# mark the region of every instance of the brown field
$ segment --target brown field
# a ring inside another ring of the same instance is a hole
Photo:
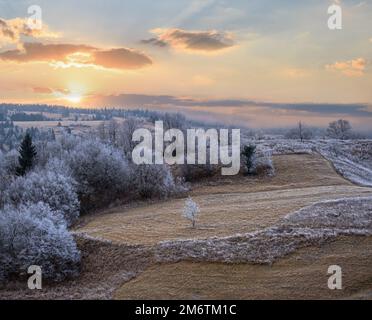
[[[304,248],[270,266],[264,265],[205,263],[182,262],[174,264],[160,264],[152,266],[136,278],[123,285],[113,296],[118,299],[241,299],[372,299],[372,275],[371,271],[372,255],[372,237],[343,237],[333,242],[325,244],[321,247],[312,247]],[[328,279],[327,270],[330,265],[338,265],[342,267],[343,277],[343,290],[329,290],[327,284]]]
[[[200,218],[196,229],[190,228],[189,224],[181,215],[185,199],[175,199],[153,204],[143,204],[133,208],[117,208],[89,220],[86,225],[78,230],[93,236],[110,240],[118,243],[152,245],[164,240],[188,239],[193,238],[198,239],[216,236],[220,237],[253,231],[273,225],[281,218],[288,214],[305,206],[324,200],[365,195],[372,195],[372,189],[359,187],[353,185],[339,176],[328,162],[318,155],[284,155],[274,157],[277,176],[264,178],[238,177],[210,181],[206,184],[195,185],[190,193],[201,209]]]

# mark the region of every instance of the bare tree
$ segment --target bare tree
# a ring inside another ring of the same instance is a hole
[[[328,128],[327,129],[327,135],[331,138],[344,140],[346,139],[350,139],[352,135],[352,127],[349,121],[340,119],[341,120],[335,121],[330,123]]]
[[[304,139],[303,134],[303,126],[301,120],[298,124],[298,128],[299,136],[302,143]]]
[[[133,118],[127,118],[126,121],[122,123],[120,130],[120,141],[119,145],[122,147],[125,154],[128,159],[131,159],[132,153],[133,150],[137,143],[132,141],[132,137],[134,132],[144,124],[139,119]]]
[[[118,123],[115,119],[111,119],[108,124],[108,134],[109,140],[112,145],[117,146],[118,144],[118,133],[119,127]]]
[[[308,140],[312,138],[313,137],[313,133],[310,129],[305,127],[303,123],[300,120],[297,127],[292,129],[286,134],[286,138],[291,139],[299,139],[302,143],[304,140]]]
[[[103,121],[97,128],[97,132],[98,136],[102,141],[107,142],[114,146],[118,147],[119,131],[119,124],[115,119],[111,119],[109,122]]]
[[[103,122],[101,122],[97,128],[97,132],[98,136],[101,140],[106,141],[107,139],[107,135],[106,128],[107,126],[104,120]]]

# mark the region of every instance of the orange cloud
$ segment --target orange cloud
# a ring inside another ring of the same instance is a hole
[[[51,32],[46,24],[43,24],[43,27],[40,29],[32,29],[28,27],[27,23],[27,19],[18,18],[7,20],[0,18],[0,46],[3,44],[20,44],[20,40],[21,36],[24,36],[34,38],[54,38],[59,37],[59,33]]]
[[[119,49],[102,50],[98,50],[93,53],[93,59],[95,64],[102,66],[106,68],[121,69],[137,69],[147,65],[151,65],[152,61],[149,57],[144,54],[134,50],[125,48],[117,48]]]
[[[70,91],[67,89],[63,89],[57,88],[59,89],[54,89],[46,87],[36,87],[32,88],[34,93],[43,94],[52,94],[54,93],[66,95],[66,94],[70,94]]]
[[[362,58],[358,58],[356,59],[347,61],[335,62],[334,64],[326,65],[326,70],[338,71],[347,76],[354,77],[358,77],[363,76],[367,65],[367,63],[366,59]]]
[[[53,90],[49,88],[41,87],[35,87],[34,89],[33,87],[33,91],[34,93],[43,94],[49,94],[53,93]]]
[[[82,45],[60,44],[47,44],[45,45],[41,43],[24,43],[22,49],[18,49],[10,50],[0,53],[0,58],[1,60],[17,62],[29,62],[36,61],[40,62],[47,61],[67,61],[67,57],[71,54],[78,52],[90,52],[96,49],[89,46]]]
[[[54,66],[67,67],[78,67],[91,66],[122,70],[131,69],[137,69],[152,64],[152,60],[143,53],[131,49],[123,48],[104,50],[86,45],[60,44],[25,43],[21,49],[10,50],[0,53],[0,60],[20,63],[35,62],[47,62]]]
[[[155,29],[151,32],[157,34],[157,38],[153,38],[148,40],[144,40],[141,42],[153,44],[164,47],[168,44],[175,48],[183,49],[188,51],[210,53],[219,51],[233,47],[235,43],[231,34],[226,32],[224,33],[216,31],[187,31],[180,29]]]

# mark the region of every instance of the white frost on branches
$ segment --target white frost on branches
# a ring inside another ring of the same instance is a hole
[[[69,227],[78,219],[80,207],[78,198],[75,186],[76,182],[70,177],[56,171],[46,170],[44,169],[29,173],[29,174],[23,177],[19,177],[10,184],[5,192],[5,203],[13,206],[17,206],[28,203],[32,203],[35,204],[41,202],[48,204],[53,211],[61,211]]]
[[[185,205],[182,213],[185,218],[191,221],[193,229],[194,228],[195,228],[198,215],[200,213],[200,209],[197,203],[193,201],[191,197],[190,197],[185,201]]]
[[[51,210],[47,204],[41,202],[36,204],[28,204],[22,205],[17,208],[7,206],[0,210],[0,281],[5,279],[12,275],[26,274],[25,273],[30,265],[40,265],[44,278],[59,281],[78,274],[80,261],[80,253],[72,236],[67,229],[62,213]]]

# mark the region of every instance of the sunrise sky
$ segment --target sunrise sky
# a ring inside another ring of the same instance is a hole
[[[243,123],[253,127],[288,126],[301,120],[311,125],[322,125],[340,117],[352,120],[354,124],[365,129],[372,127],[372,0],[350,0],[337,1],[321,0],[235,0],[231,1],[217,0],[111,0],[66,0],[62,1],[46,0],[0,0],[0,102],[58,104],[76,106],[113,106],[146,107],[172,111],[179,110],[207,120],[222,120],[233,123]],[[338,3],[343,8],[343,30],[332,31],[327,28],[327,9],[333,3]],[[28,6],[37,4],[42,8],[43,30],[27,29]]]

